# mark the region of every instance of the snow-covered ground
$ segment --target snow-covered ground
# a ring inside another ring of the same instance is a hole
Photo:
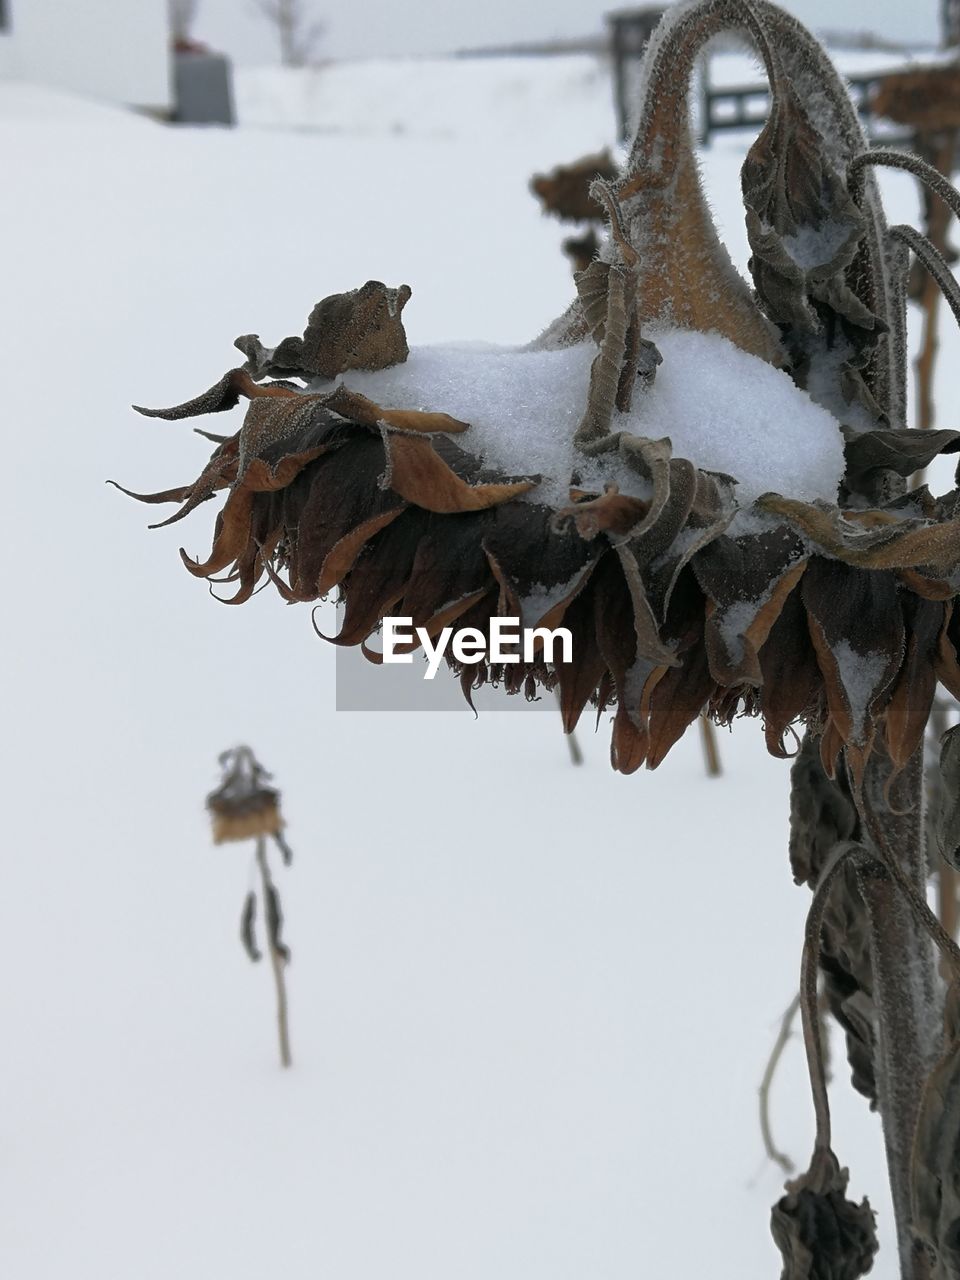
[[[145,532],[150,514],[102,482],[148,490],[194,478],[209,447],[184,425],[143,420],[127,405],[175,403],[207,386],[233,361],[232,337],[253,330],[270,342],[297,329],[318,297],[376,278],[415,289],[404,315],[411,342],[529,339],[566,305],[572,291],[558,226],[540,217],[528,176],[612,140],[609,85],[595,67],[563,61],[486,64],[486,85],[448,111],[441,90],[458,80],[451,63],[432,95],[422,66],[403,64],[390,73],[442,126],[399,128],[370,102],[368,70],[340,71],[336,122],[328,131],[175,130],[18,86],[0,87],[0,145],[9,193],[0,206],[8,574],[2,665],[7,829],[1,905],[0,1273],[15,1280],[259,1280],[268,1273],[290,1280],[616,1280],[658,1274],[729,1280],[775,1274],[778,1261],[766,1224],[782,1175],[762,1157],[756,1087],[782,1011],[795,991],[807,891],[792,886],[786,855],[787,766],[766,757],[756,723],[721,738],[725,778],[707,781],[693,736],[656,773],[620,778],[606,764],[608,729],[582,728],[587,763],[574,772],[554,714],[336,714],[333,650],[314,636],[308,612],[265,592],[239,611],[219,606],[181,567],[175,549],[206,550],[213,520],[208,506],[171,531]],[[249,741],[282,785],[296,863],[279,875],[288,921],[294,1070],[276,1067],[269,974],[243,957],[236,930],[251,867],[245,847],[211,848],[203,805],[221,748]],[[877,1120],[850,1090],[840,1052],[835,1057],[836,1149],[878,1211],[888,1267],[894,1251]],[[777,1139],[803,1164],[813,1132],[800,1044],[794,1041],[774,1090]],[[737,203],[743,139],[725,138],[703,160],[711,197],[738,262],[746,256]],[[894,219],[917,216],[909,180],[892,177]],[[940,425],[955,425],[957,401],[943,386]],[[943,368],[955,368],[959,345],[948,328]]]

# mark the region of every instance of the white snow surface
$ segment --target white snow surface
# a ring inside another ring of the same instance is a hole
[[[784,1179],[762,1155],[755,1092],[784,1008],[795,993],[808,891],[793,886],[786,857],[788,766],[767,756],[754,721],[721,735],[722,780],[706,779],[696,734],[687,735],[657,773],[621,778],[608,768],[609,721],[581,723],[584,767],[572,769],[549,698],[532,713],[449,712],[346,715],[334,709],[335,662],[386,685],[391,675],[316,639],[307,608],[284,608],[269,590],[238,610],[218,606],[175,554],[209,549],[214,502],[170,530],[145,531],[156,513],[103,486],[107,476],[145,490],[195,478],[210,450],[185,424],[143,420],[127,405],[175,403],[199,392],[235,360],[235,333],[290,333],[320,297],[376,278],[415,286],[404,317],[414,347],[460,336],[520,344],[539,332],[573,296],[559,225],[541,217],[525,186],[530,174],[603,145],[614,134],[608,83],[597,81],[589,111],[561,75],[514,134],[488,141],[480,95],[460,139],[175,129],[6,86],[0,96],[0,153],[17,189],[0,207],[6,525],[17,533],[8,555],[0,685],[5,721],[0,760],[7,795],[0,921],[0,1204],[0,1274],[20,1280],[261,1280],[266,1274],[292,1280],[574,1280],[676,1274],[678,1243],[690,1253],[682,1273],[728,1280],[779,1273],[767,1221]],[[245,960],[236,934],[251,861],[245,846],[212,848],[202,798],[217,783],[216,754],[248,740],[282,786],[295,864],[278,875],[294,959],[288,973],[295,1068],[283,1076],[276,1065],[270,974]],[[879,1120],[850,1089],[838,1038],[833,1041],[834,1148],[851,1171],[850,1194],[878,1210],[885,1276],[896,1266]],[[801,1050],[794,1038],[773,1088],[776,1140],[803,1166],[814,1130]],[[738,177],[745,142],[721,138],[702,159],[712,206],[740,269],[747,259]],[[959,341],[945,317],[936,398],[940,426],[956,421]],[[917,195],[908,176],[882,173],[890,221],[917,221]],[[362,120],[368,80],[344,78],[337,109]],[[454,681],[417,684],[434,707],[460,707]],[[455,219],[424,198],[441,183]],[[203,424],[223,432],[239,425],[236,413]]]
[[[362,135],[427,137],[437,140],[515,140],[522,131],[540,132],[543,115],[554,110],[559,92],[565,97],[564,110],[576,133],[593,125],[594,144],[607,144],[610,118],[609,75],[601,59],[586,54],[556,57],[468,58],[426,57],[348,61],[279,72],[275,67],[235,68],[234,81],[237,117],[243,125],[267,128],[283,127]],[[544,155],[543,162],[549,170],[565,157]]]
[[[787,375],[716,334],[681,330],[650,332],[664,358],[651,388],[636,387],[630,412],[615,414],[610,430],[654,439],[671,438],[674,456],[686,458],[704,469],[726,473],[738,481],[737,498],[743,505],[769,491],[809,500],[835,501],[844,466],[842,439],[836,420],[794,385]],[[451,344],[413,348],[406,362],[378,371],[350,371],[342,380],[385,407],[443,411],[471,425],[458,439],[463,446],[513,475],[542,474],[543,482],[530,494],[532,500],[566,503],[570,476],[576,471],[582,484],[616,482],[622,492],[644,494],[643,480],[614,454],[589,459],[573,446],[573,437],[586,405],[590,368],[598,348],[590,340],[565,349],[546,351]]]

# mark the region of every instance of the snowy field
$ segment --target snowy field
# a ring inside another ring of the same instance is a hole
[[[608,726],[581,730],[587,762],[574,772],[555,714],[336,714],[333,649],[314,637],[308,611],[265,592],[240,611],[218,606],[177,559],[209,547],[212,510],[171,529],[147,533],[150,513],[103,484],[153,489],[194,478],[208,448],[186,425],[145,420],[129,404],[174,404],[210,385],[235,358],[231,342],[249,331],[271,343],[298,328],[319,297],[376,278],[414,288],[404,318],[411,343],[482,338],[504,344],[531,338],[571,297],[563,228],[542,218],[526,182],[555,165],[613,140],[607,77],[589,60],[486,62],[461,94],[458,64],[399,64],[390,70],[393,113],[373,101],[367,67],[337,70],[328,116],[300,128],[173,129],[24,86],[0,85],[0,150],[8,196],[0,206],[5,447],[14,464],[4,524],[13,550],[3,631],[4,776],[9,816],[0,900],[0,1274],[13,1280],[627,1280],[631,1276],[750,1278],[777,1274],[767,1213],[783,1176],[763,1158],[756,1090],[781,1014],[796,988],[806,891],[793,886],[786,860],[787,766],[764,754],[759,724],[720,737],[725,776],[707,781],[694,735],[654,774],[614,776],[607,762]],[[288,971],[295,1069],[276,1066],[269,973],[242,955],[236,928],[250,872],[245,846],[211,848],[203,796],[217,782],[216,754],[248,741],[274,773],[283,790],[295,865],[279,874],[294,962]],[[836,1149],[880,1214],[880,1276],[891,1274],[894,1250],[878,1122],[851,1091],[837,1041],[834,1092]],[[814,1130],[799,1040],[776,1081],[773,1105],[777,1140],[804,1165]],[[704,174],[732,253],[743,264],[738,172],[744,138],[726,138],[704,156]],[[916,219],[916,200],[907,178],[892,176],[892,220]],[[287,92],[261,77],[260,116],[240,97],[245,119],[264,123],[264,101]],[[956,426],[957,399],[941,389],[939,426]],[[943,369],[960,354],[946,321]]]

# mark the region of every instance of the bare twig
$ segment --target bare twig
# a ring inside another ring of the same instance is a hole
[[[800,993],[798,992],[789,1005],[782,1016],[780,1028],[764,1071],[759,1090],[759,1112],[761,1133],[767,1156],[778,1165],[788,1176],[794,1172],[795,1168],[794,1162],[785,1154],[779,1151],[774,1142],[770,1122],[770,1090],[781,1058],[792,1033],[793,1022],[800,1007]]]

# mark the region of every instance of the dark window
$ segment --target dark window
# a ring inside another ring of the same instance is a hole
[[[0,0],[0,33],[9,30],[10,26],[10,4],[9,0]]]

